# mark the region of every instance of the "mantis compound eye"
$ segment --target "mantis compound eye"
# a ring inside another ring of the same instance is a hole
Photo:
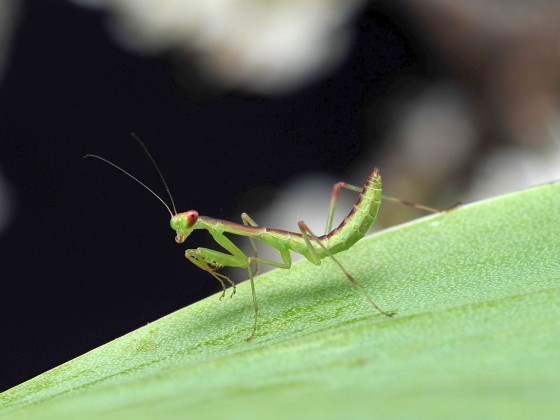
[[[187,227],[189,228],[193,226],[196,222],[199,216],[198,212],[195,210],[190,210],[185,213],[185,214],[187,222]]]

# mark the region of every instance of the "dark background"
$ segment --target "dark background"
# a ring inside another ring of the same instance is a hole
[[[0,232],[0,317],[1,321],[0,392],[220,289],[216,281],[184,260],[184,246],[175,245],[166,209],[143,189],[102,162],[81,159],[85,153],[97,153],[121,165],[163,195],[164,191],[146,157],[128,134],[136,131],[155,155],[173,191],[180,211],[195,208],[202,214],[236,221],[247,202],[256,207],[270,196],[251,194],[260,187],[275,188],[300,172],[325,171],[340,178],[367,143],[385,130],[383,120],[365,122],[363,104],[383,109],[385,89],[395,77],[411,71],[429,76],[434,70],[426,67],[425,47],[413,44],[414,34],[399,32],[397,16],[386,10],[370,8],[357,18],[358,38],[347,60],[335,72],[294,94],[267,98],[233,92],[204,94],[204,88],[179,88],[175,68],[165,59],[133,54],[117,46],[104,28],[102,14],[62,2],[44,1],[26,2],[8,68],[0,89],[0,171],[11,186],[16,211],[7,228]],[[210,244],[204,235],[194,236],[189,246]]]

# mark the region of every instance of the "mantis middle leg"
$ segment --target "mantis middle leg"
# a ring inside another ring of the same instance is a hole
[[[241,215],[241,219],[242,219],[244,225],[249,226],[256,227],[260,226],[246,213],[244,211]],[[253,253],[254,258],[258,258],[258,250],[257,250],[255,242],[253,238],[249,237],[249,238]],[[255,268],[253,271],[253,275],[256,276],[259,274],[259,266],[257,262],[255,262]]]

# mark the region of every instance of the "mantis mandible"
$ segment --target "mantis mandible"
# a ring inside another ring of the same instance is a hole
[[[201,215],[195,210],[178,213],[169,188],[155,160],[144,144],[136,135],[131,134],[142,148],[156,169],[170,198],[173,210],[151,189],[131,174],[103,157],[87,153],[83,158],[96,158],[112,166],[136,181],[155,196],[166,208],[171,216],[170,225],[176,234],[175,241],[179,244],[184,243],[193,231],[199,229],[206,230],[226,252],[205,248],[187,249],[184,256],[196,266],[212,275],[220,284],[223,290],[220,299],[224,297],[228,286],[232,287],[232,297],[235,292],[235,283],[227,276],[217,271],[223,267],[247,268],[251,287],[254,312],[252,332],[246,341],[251,341],[256,335],[259,311],[256,294],[254,278],[258,272],[258,263],[288,270],[292,264],[291,252],[299,253],[314,265],[320,265],[323,258],[330,257],[357,290],[376,311],[387,317],[393,316],[395,312],[385,311],[372,299],[365,289],[343,266],[334,255],[351,247],[365,235],[374,223],[383,198],[435,212],[440,210],[414,204],[382,195],[381,177],[377,168],[373,169],[362,188],[342,182],[336,183],[333,188],[329,209],[325,234],[321,236],[316,236],[302,220],[298,222],[299,233],[259,226],[247,213],[241,213],[242,224]],[[342,188],[358,192],[360,196],[348,215],[336,228],[331,229],[339,195]],[[276,250],[282,261],[259,258],[254,240],[263,242]],[[255,256],[248,256],[224,234],[238,235],[249,238]]]

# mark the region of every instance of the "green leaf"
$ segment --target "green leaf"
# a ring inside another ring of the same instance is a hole
[[[244,340],[250,333],[253,313],[249,283],[241,284],[235,297],[219,301],[216,295],[172,314],[41,375],[0,395],[0,415],[3,419],[174,418],[266,418],[287,416],[325,418],[390,416],[395,417],[559,417],[560,362],[560,182],[469,205],[449,212],[428,217],[370,236],[338,256],[383,308],[399,311],[394,318],[386,318],[375,312],[329,259],[318,267],[306,262],[295,264],[291,270],[277,270],[259,277],[256,282],[261,311],[257,337],[249,344]]]

